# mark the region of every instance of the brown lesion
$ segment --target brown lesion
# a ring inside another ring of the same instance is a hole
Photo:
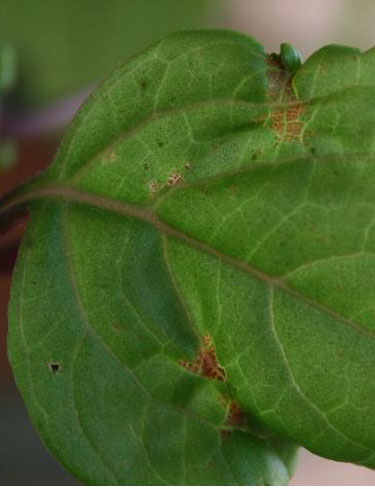
[[[196,360],[192,362],[190,362],[183,360],[178,363],[191,372],[206,378],[223,382],[226,380],[226,373],[223,367],[219,363],[216,353],[216,350],[209,335],[204,335],[202,345],[198,352],[198,356]]]
[[[226,382],[226,373],[224,368],[220,365],[217,357],[215,348],[209,335],[205,335],[203,338],[202,345],[198,353],[197,360],[190,362],[183,360],[178,363],[189,371],[195,374],[210,380],[216,380],[222,382]],[[220,435],[224,438],[230,436],[231,432],[234,428],[245,428],[246,424],[246,416],[244,411],[237,402],[225,396],[220,394],[219,399],[223,404],[227,412],[227,416],[222,429],[220,431]]]
[[[174,170],[166,177],[166,180],[159,182],[155,180],[148,181],[148,187],[151,197],[155,197],[157,195],[163,190],[167,188],[174,187],[183,183],[184,183],[184,171]],[[183,169],[187,171],[191,168],[191,164],[188,162],[183,165]]]
[[[55,374],[59,372],[61,368],[61,364],[57,362],[50,362],[49,365],[50,372],[53,374]]]
[[[226,404],[228,411],[226,420],[224,424],[227,429],[223,428],[220,432],[222,438],[226,438],[230,435],[233,428],[244,428],[246,424],[246,416],[244,411],[238,403],[235,400],[223,399]]]
[[[174,172],[168,177],[167,184],[169,186],[174,186],[183,183],[183,176],[180,174],[182,173]]]
[[[153,180],[149,182],[148,185],[149,190],[152,197],[156,195],[160,190],[162,187],[159,183]]]
[[[286,126],[283,139],[286,142],[296,141],[301,139],[302,134],[303,124],[301,120],[301,117],[306,110],[305,105],[301,103],[302,104],[292,106],[288,108],[285,112],[286,112]]]
[[[284,69],[279,57],[276,55],[269,55],[268,60],[269,67],[268,74],[268,82],[269,86],[268,91],[270,100],[276,103],[280,103],[280,108],[273,109],[271,113],[271,128],[282,142],[288,142],[297,141],[301,139],[303,124],[301,117],[306,110],[304,101],[299,103],[293,90],[292,83],[292,79],[290,73]],[[283,108],[282,104],[285,104]]]

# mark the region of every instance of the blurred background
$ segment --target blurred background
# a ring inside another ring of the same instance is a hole
[[[365,50],[375,45],[375,1],[369,0],[117,0],[0,0],[0,195],[50,163],[58,146],[65,128],[82,102],[101,79],[109,74],[117,63],[126,60],[155,40],[172,31],[184,28],[230,28],[247,32],[260,40],[269,52],[278,52],[280,43],[285,41],[293,44],[302,52],[304,59],[322,45],[333,43],[353,45]],[[7,309],[11,276],[19,242],[26,226],[26,218],[17,222],[11,231],[0,237],[0,485],[72,485],[77,483],[48,453],[39,440],[29,421],[13,380],[6,353]],[[301,450],[300,461],[292,485],[375,485],[375,472],[352,465],[328,461]]]

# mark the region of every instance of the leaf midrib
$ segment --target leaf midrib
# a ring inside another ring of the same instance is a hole
[[[12,202],[9,207],[17,206],[30,201],[48,198],[68,201],[72,203],[88,205],[93,207],[140,220],[149,223],[165,235],[175,238],[236,268],[273,288],[278,288],[296,299],[309,305],[348,326],[371,338],[375,337],[375,331],[370,330],[326,305],[300,292],[289,285],[281,278],[270,275],[250,263],[245,263],[238,259],[215,248],[200,240],[190,236],[184,232],[166,223],[147,208],[127,203],[75,189],[70,187],[52,186],[47,186],[25,194]],[[2,211],[7,212],[7,206]]]

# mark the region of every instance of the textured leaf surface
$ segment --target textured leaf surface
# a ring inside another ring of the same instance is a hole
[[[117,71],[84,105],[67,135],[49,172],[28,188],[34,215],[17,264],[10,309],[10,354],[14,371],[32,418],[46,444],[71,471],[90,483],[157,484],[283,484],[291,473],[296,442],[323,456],[375,467],[374,293],[375,245],[373,140],[375,128],[374,50],[361,54],[357,49],[329,46],[316,53],[291,76],[276,56],[267,56],[257,41],[226,30],[171,35]]]

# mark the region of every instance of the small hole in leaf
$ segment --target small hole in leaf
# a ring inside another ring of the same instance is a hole
[[[60,371],[61,367],[60,363],[52,362],[49,364],[50,372],[54,374]]]

